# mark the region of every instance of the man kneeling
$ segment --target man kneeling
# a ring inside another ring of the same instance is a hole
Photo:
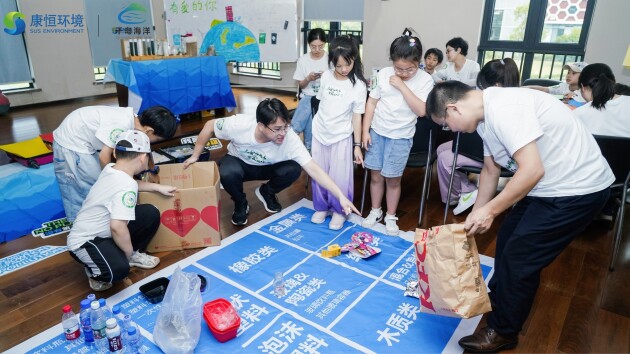
[[[119,134],[114,153],[117,162],[106,165],[95,184],[91,188],[79,212],[68,237],[67,242],[71,256],[84,265],[90,286],[95,292],[109,289],[113,282],[124,279],[128,275],[131,266],[147,269],[153,268],[159,264],[159,258],[142,253],[155,234],[160,223],[160,213],[156,207],[148,204],[136,205],[138,191],[153,191],[172,197],[176,187],[134,180],[133,176],[147,169],[150,150],[149,138],[145,133],[135,130],[130,130]]]

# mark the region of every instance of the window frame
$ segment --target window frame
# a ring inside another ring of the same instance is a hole
[[[523,41],[489,40],[492,29],[492,22],[496,4],[496,0],[486,0],[484,8],[480,40],[478,51],[479,64],[484,65],[483,61],[485,57],[485,52],[490,51],[515,52],[524,53],[523,64],[521,68],[521,80],[529,79],[535,54],[573,56],[583,58],[585,53],[586,44],[592,21],[596,0],[588,0],[579,40],[578,43],[546,43],[539,41],[543,33],[548,0],[531,0],[529,6]]]

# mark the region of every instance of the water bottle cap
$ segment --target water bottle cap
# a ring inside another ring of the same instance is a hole
[[[121,309],[120,311],[120,306],[118,305],[114,305],[112,308],[112,313],[115,314],[116,314],[120,313]]]
[[[136,328],[134,327],[129,327],[127,330],[127,334],[130,335],[135,335],[136,333]]]
[[[91,308],[95,310],[100,308],[100,305],[98,301],[92,301],[91,304]]]
[[[85,309],[90,308],[91,305],[89,300],[87,299],[85,299],[81,301],[80,306],[81,304],[81,309]]]
[[[115,328],[117,325],[117,320],[114,318],[109,318],[108,320],[107,318],[106,324],[107,328]]]
[[[72,309],[70,305],[67,305],[63,306],[62,310],[64,313],[68,313],[72,311]]]
[[[106,305],[106,300],[104,298],[100,298],[98,301],[100,306],[103,307]]]

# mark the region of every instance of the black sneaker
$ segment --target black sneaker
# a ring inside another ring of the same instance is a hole
[[[267,186],[268,185],[264,184],[256,188],[255,192],[257,197],[263,204],[266,210],[270,213],[276,213],[282,210],[282,207],[278,201],[276,195],[272,193],[267,190]]]
[[[232,216],[232,220],[231,220],[234,225],[246,225],[248,221],[249,206],[246,200],[242,202],[235,202],[235,208]]]

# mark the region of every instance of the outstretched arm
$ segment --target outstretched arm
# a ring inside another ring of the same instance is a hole
[[[184,168],[186,168],[191,164],[197,162],[198,158],[203,152],[205,146],[208,141],[214,136],[215,124],[216,120],[211,120],[206,122],[203,128],[199,134],[192,154],[184,163]]]

